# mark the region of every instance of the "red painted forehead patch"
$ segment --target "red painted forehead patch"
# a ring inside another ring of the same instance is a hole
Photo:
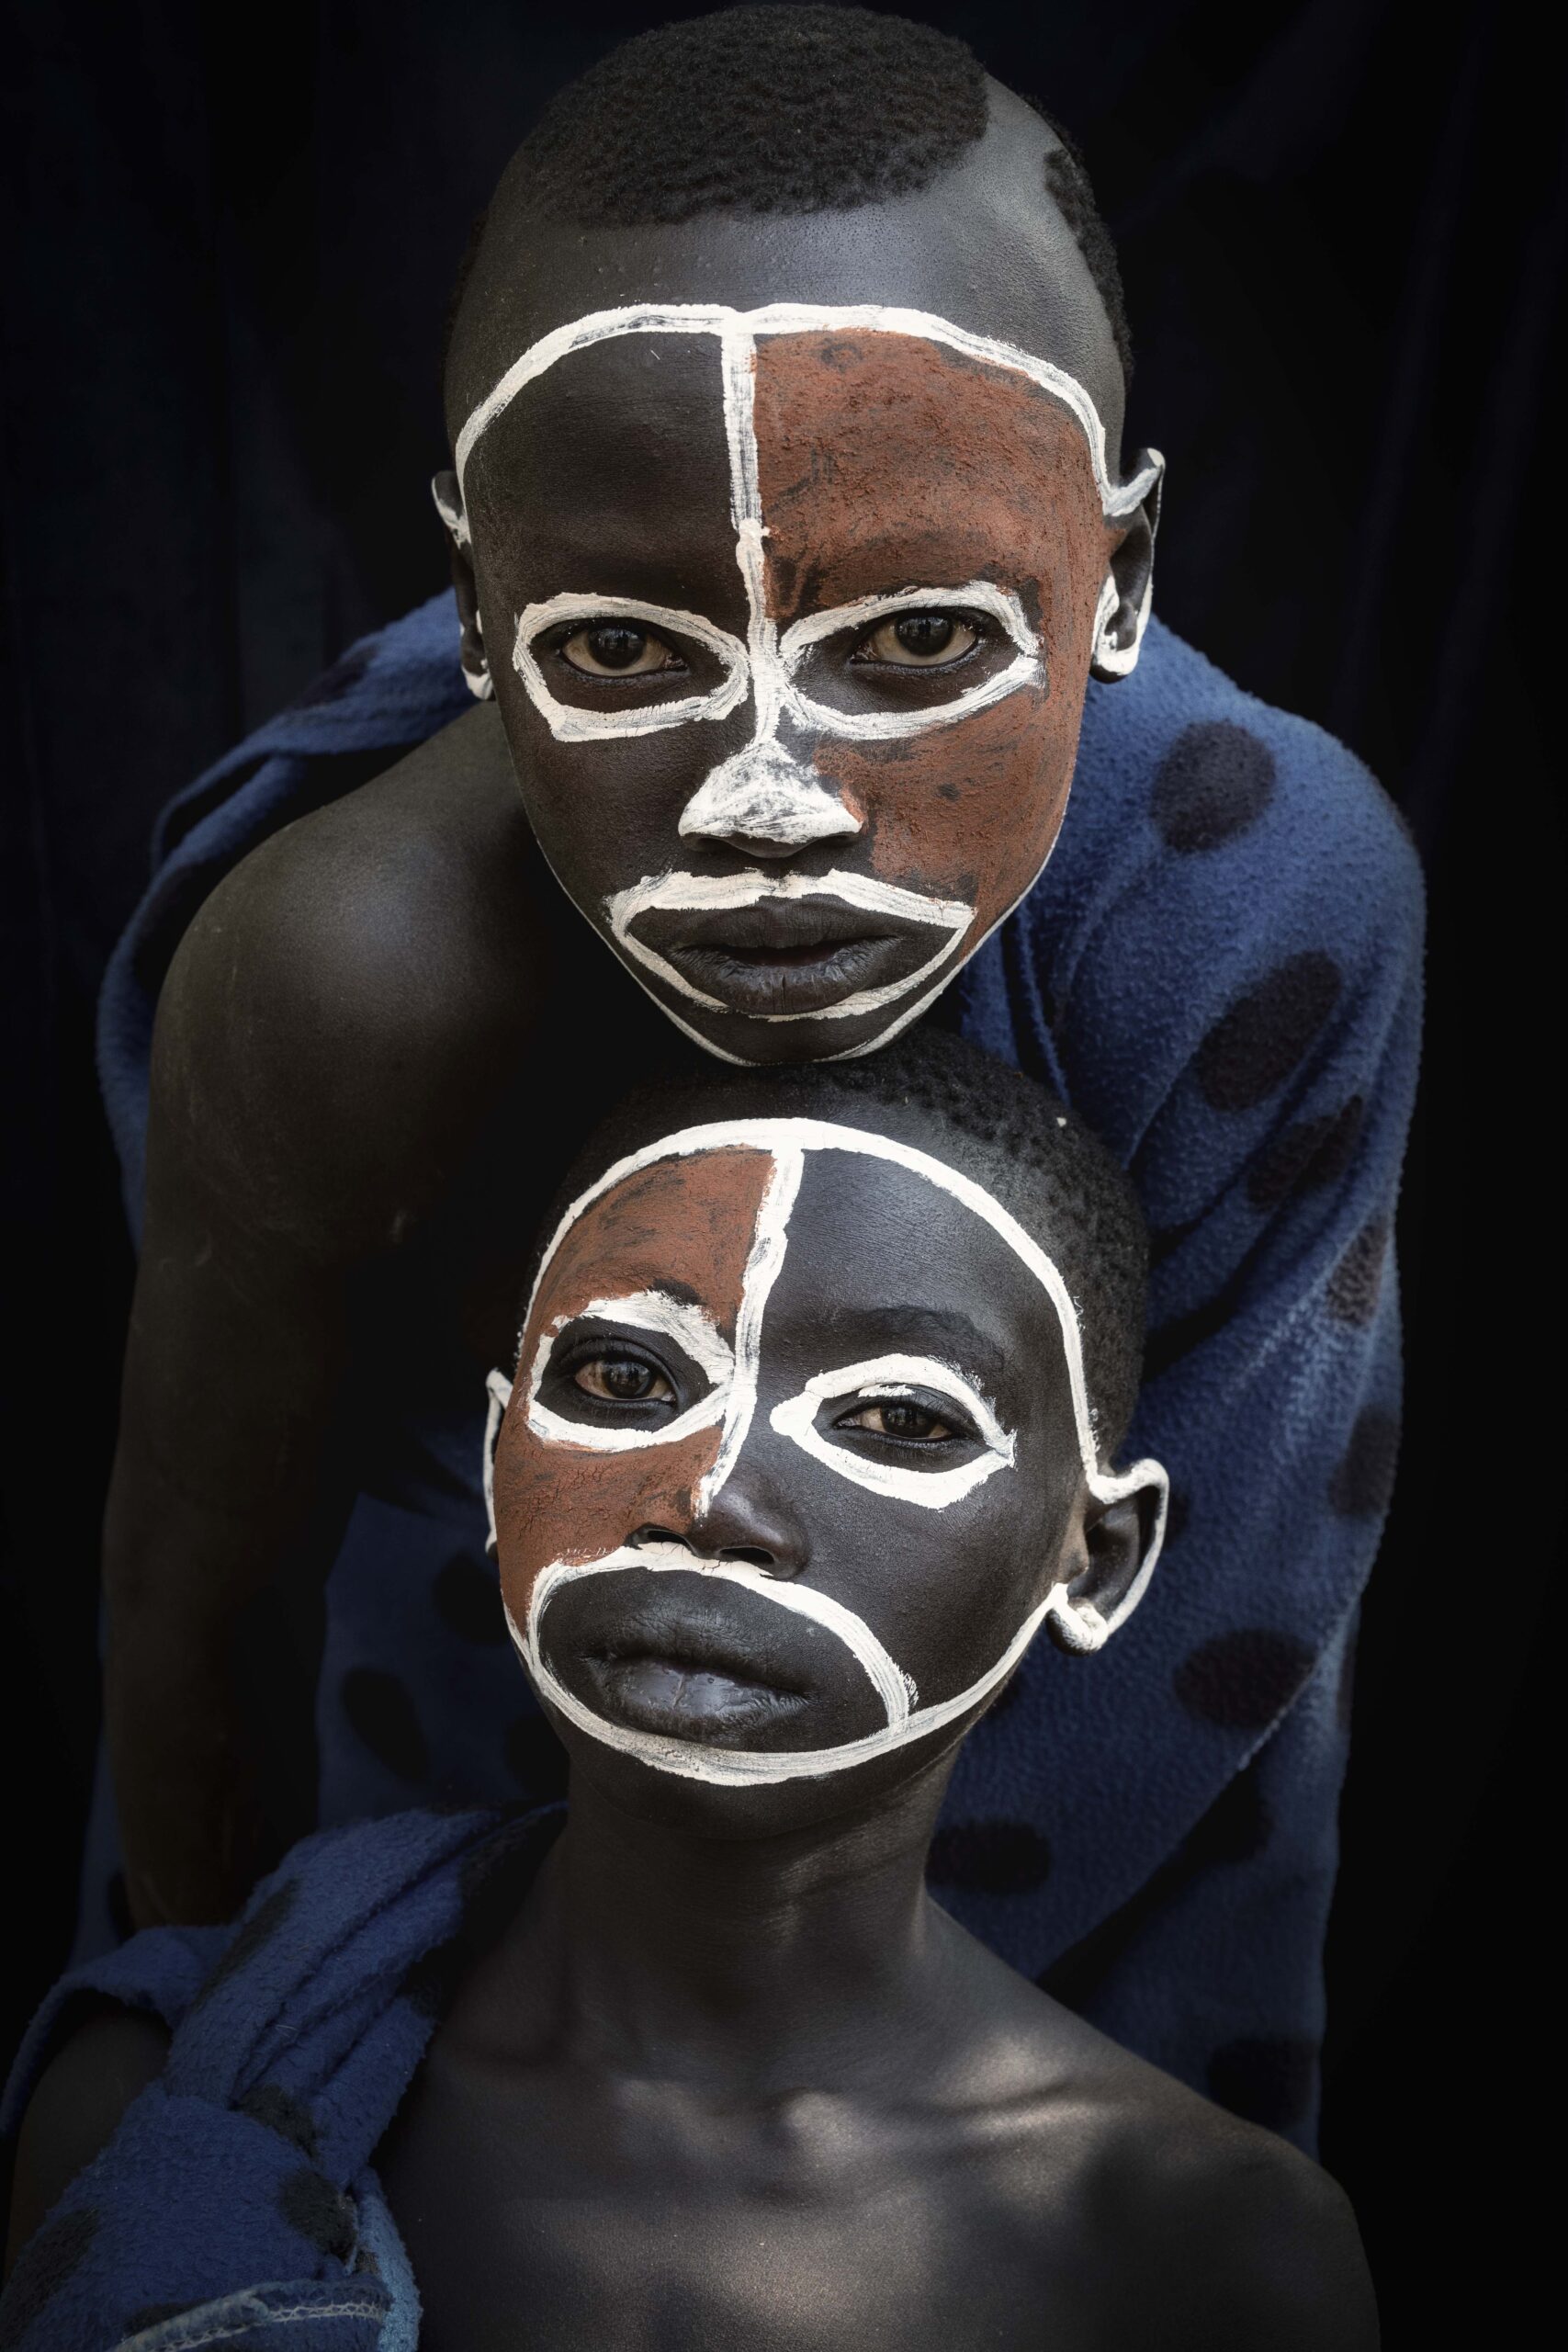
[[[1111,544],[1082,424],[1061,401],[1018,371],[976,360],[920,336],[886,332],[820,331],[760,337],[756,348],[754,415],[763,521],[767,527],[769,612],[780,621],[909,584],[953,584],[985,576],[1043,591],[1039,624],[1049,638],[1054,609],[1063,595],[1073,605],[1087,575],[1098,592]]]
[[[592,1204],[568,1229],[543,1276],[524,1336],[516,1401],[507,1415],[497,1455],[495,1487],[497,1533],[503,1593],[515,1623],[522,1625],[534,1583],[542,1568],[557,1560],[590,1561],[613,1551],[646,1524],[663,1525],[680,1532],[691,1522],[696,1486],[716,1459],[721,1432],[716,1423],[673,1442],[620,1452],[597,1451],[544,1438],[529,1428],[522,1393],[547,1333],[592,1303],[662,1287],[700,1306],[731,1345],[757,1220],[773,1164],[767,1154],[738,1148],[657,1162],[625,1180]]]
[[[582,1311],[589,1302],[661,1287],[699,1305],[731,1342],[758,1215],[772,1172],[772,1159],[763,1152],[728,1148],[655,1162],[623,1180],[590,1204],[564,1233],[541,1279],[525,1332],[523,1360],[527,1364],[541,1335],[552,1326]]]

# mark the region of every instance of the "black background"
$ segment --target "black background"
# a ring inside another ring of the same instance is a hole
[[[1561,2125],[1552,1917],[1554,1653],[1540,1613],[1561,1504],[1559,1354],[1562,864],[1546,695],[1561,679],[1561,477],[1548,334],[1564,238],[1563,81],[1516,11],[1325,0],[1239,10],[1207,0],[1047,0],[1043,6],[906,8],[968,39],[989,68],[1061,117],[1085,147],[1122,254],[1139,359],[1129,430],[1170,459],[1157,609],[1249,689],[1327,725],[1372,764],[1404,809],[1426,857],[1433,901],[1427,1060],[1400,1225],[1410,1346],[1405,1444],[1393,1518],[1365,1614],[1330,1975],[1324,2156],[1358,2201],[1393,2344],[1511,2337],[1533,2246],[1548,2245],[1542,2156]],[[91,1009],[106,955],[143,884],[150,822],[171,793],[344,648],[442,584],[445,564],[424,483],[443,454],[435,362],[446,288],[470,218],[547,96],[608,45],[666,12],[604,0],[590,13],[491,0],[286,0],[254,12],[161,0],[9,0],[6,38],[5,510],[3,997],[7,1158],[4,1646],[6,2044],[63,1956],[96,1734],[95,1560],[131,1268],[91,1063]]]

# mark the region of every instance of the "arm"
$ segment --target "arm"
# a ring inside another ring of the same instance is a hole
[[[514,790],[481,758],[472,771],[452,756],[451,731],[376,784],[289,829],[246,859],[204,906],[177,954],[160,1000],[153,1053],[144,1245],[132,1318],[106,1544],[108,1643],[106,1711],[133,1915],[140,1924],[229,1917],[267,1860],[310,1822],[315,1794],[308,1731],[320,1648],[320,1592],[336,1545],[321,1473],[344,1363],[348,1285],[415,1236],[525,1040],[520,1012],[538,994],[514,898],[498,922],[470,876],[504,874],[520,847]]]
[[[45,2069],[24,2114],[17,2140],[6,2240],[5,2275],[8,2278],[21,2251],[71,2183],[103,2151],[132,2100],[162,2071],[171,2038],[166,2025],[151,2016],[106,2003],[82,2019]]]

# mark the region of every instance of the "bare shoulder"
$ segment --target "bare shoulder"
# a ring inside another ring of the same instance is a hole
[[[6,2241],[6,2275],[21,2249],[70,2184],[106,2147],[130,2103],[162,2070],[171,2040],[168,2030],[158,2018],[107,2002],[80,2018],[42,2072],[24,2116],[17,2138]]]
[[[374,1223],[416,1204],[525,1045],[546,984],[556,893],[531,839],[497,716],[479,707],[371,782],[288,827],[251,853],[204,902],[181,944],[160,998],[153,1060],[154,1135],[186,1159],[201,1161],[225,1197],[242,1200],[261,1222],[288,1221],[300,1191],[330,1224],[334,1193]],[[379,1171],[396,1167],[391,1193]]]
[[[1354,2214],[1342,2190],[1318,2165],[1276,2135],[1237,2119],[1134,2055],[998,1963],[989,1995],[995,2030],[1012,2066],[1024,2060],[1030,2154],[1013,2188],[1027,2188],[1046,2269],[1054,2268],[1066,2238],[1076,2275],[1097,2280],[1091,2300],[1122,2341],[1142,2341],[1151,2313],[1159,2313],[1159,2343],[1179,2352],[1376,2352],[1378,2331],[1374,2297]]]

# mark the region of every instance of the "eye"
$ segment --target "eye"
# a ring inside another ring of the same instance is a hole
[[[682,671],[685,665],[667,644],[646,628],[628,621],[604,620],[578,629],[558,646],[559,656],[570,666],[590,676],[620,678]]]
[[[601,1401],[640,1404],[674,1401],[674,1392],[667,1377],[644,1360],[628,1355],[607,1353],[588,1358],[574,1366],[571,1375],[573,1385],[585,1394]]]
[[[859,1428],[874,1435],[908,1442],[929,1442],[945,1441],[964,1433],[913,1399],[888,1398],[859,1406],[834,1424],[839,1429]]]
[[[936,668],[958,662],[978,643],[983,631],[973,623],[955,615],[931,611],[915,611],[899,615],[880,624],[860,645],[853,658],[861,662],[874,662],[907,668]]]

